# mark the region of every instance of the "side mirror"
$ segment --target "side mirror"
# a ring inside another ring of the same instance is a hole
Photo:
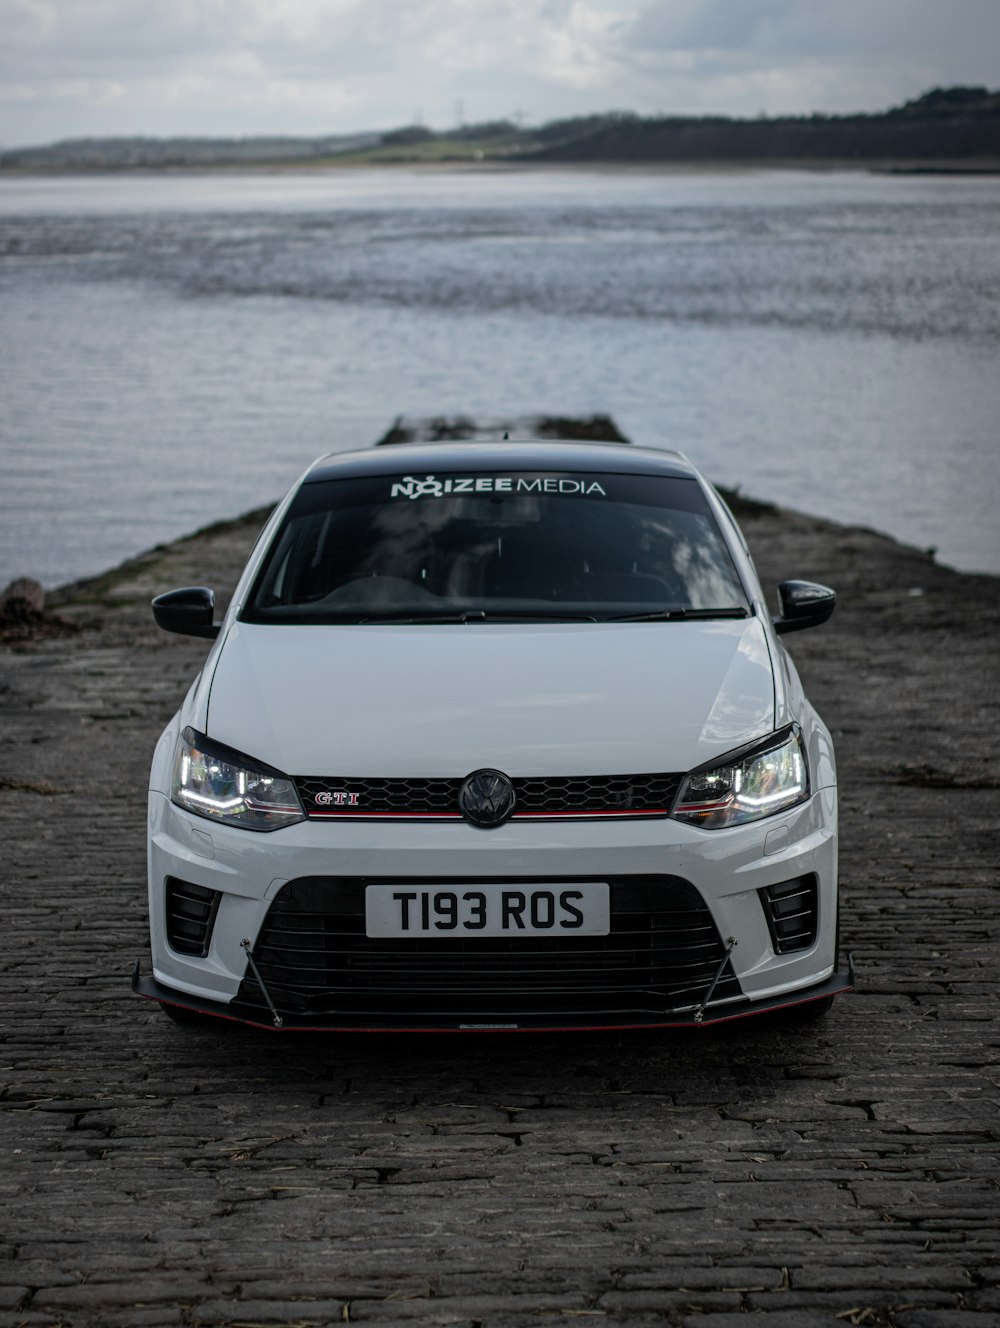
[[[830,619],[836,604],[836,592],[826,586],[804,581],[793,580],[782,582],[778,588],[781,615],[773,619],[774,630],[780,635],[819,625]]]
[[[205,587],[191,587],[169,591],[153,599],[152,606],[154,619],[161,629],[180,634],[212,639],[218,636],[221,624],[214,622],[215,599],[213,590]]]

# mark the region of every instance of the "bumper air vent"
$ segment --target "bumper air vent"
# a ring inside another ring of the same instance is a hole
[[[764,909],[775,953],[782,954],[809,949],[815,944],[818,924],[818,887],[815,875],[806,875],[758,891]]]
[[[166,919],[168,943],[174,951],[186,955],[200,957],[207,956],[220,896],[219,892],[172,877],[166,877]]]

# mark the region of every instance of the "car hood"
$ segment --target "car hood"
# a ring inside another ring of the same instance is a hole
[[[460,777],[485,766],[514,776],[681,772],[769,732],[774,727],[774,681],[765,633],[758,619],[699,622],[612,624],[487,624],[403,626],[268,626],[234,623],[218,656],[208,702],[207,735],[292,775],[376,777]]]

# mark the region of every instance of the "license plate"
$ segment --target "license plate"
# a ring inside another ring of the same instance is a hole
[[[610,908],[609,885],[605,881],[541,885],[496,883],[423,886],[380,884],[366,887],[366,936],[371,937],[453,937],[596,936],[610,933]]]

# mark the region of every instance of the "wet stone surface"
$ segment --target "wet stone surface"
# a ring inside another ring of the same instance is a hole
[[[1000,581],[959,575],[875,535],[766,509],[740,512],[766,586],[796,576],[836,585],[842,603],[829,626],[787,639],[809,690],[837,738],[843,793],[843,940],[856,954],[860,987],[819,1024],[791,1029],[745,1026],[696,1034],[339,1038],[183,1030],[129,993],[130,966],[145,953],[144,788],[152,745],[204,656],[202,645],[156,632],[147,609],[150,595],[179,584],[231,585],[260,522],[234,523],[148,555],[113,574],[51,598],[46,608],[77,627],[0,644],[3,1070],[0,1080],[0,1326],[320,1324],[535,1325],[574,1322],[738,1328],[760,1313],[776,1328],[842,1323],[922,1328],[1000,1323],[997,892]]]

